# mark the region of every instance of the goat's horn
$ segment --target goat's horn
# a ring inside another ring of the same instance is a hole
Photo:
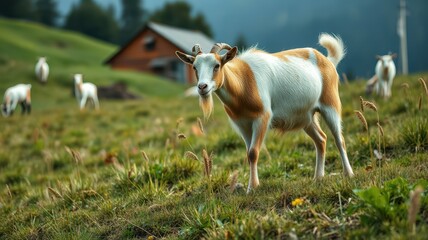
[[[225,43],[215,43],[210,52],[211,53],[217,53],[222,50],[224,49],[229,50],[233,48],[229,45]]]
[[[199,44],[195,44],[192,49],[192,54],[195,56],[201,54],[202,54],[202,50]]]

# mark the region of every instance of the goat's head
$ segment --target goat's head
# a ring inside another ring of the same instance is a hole
[[[1,111],[3,116],[5,117],[9,116],[9,113],[7,111],[7,107],[5,103],[2,103],[1,106]]]
[[[74,81],[75,85],[78,85],[82,83],[82,74],[74,74]]]
[[[209,53],[203,53],[201,48],[197,43],[192,49],[192,56],[178,51],[176,51],[176,54],[180,60],[187,64],[192,65],[197,78],[197,89],[200,96],[200,103],[205,116],[206,118],[211,114],[212,108],[212,93],[221,87],[224,81],[224,76],[222,72],[224,65],[235,57],[237,53],[237,47],[232,47],[224,43],[216,43]],[[220,51],[224,49],[228,51],[220,56]]]
[[[197,84],[198,88],[198,92],[201,97],[205,97],[209,96],[212,92],[218,89],[222,85],[223,81],[223,77],[221,73],[221,69],[226,63],[234,58],[237,52],[237,47],[232,47],[224,43],[216,43],[213,47],[209,53],[203,53],[201,48],[197,43],[192,49],[193,55],[188,55],[184,53],[177,51],[176,54],[184,63],[192,65],[196,75],[198,82]],[[224,54],[220,56],[219,52],[224,49],[228,51]]]
[[[376,59],[381,62],[382,66],[385,67],[389,66],[390,63],[393,62],[393,58],[394,60],[397,56],[397,54],[395,53],[393,54],[384,55],[382,56],[376,55]]]

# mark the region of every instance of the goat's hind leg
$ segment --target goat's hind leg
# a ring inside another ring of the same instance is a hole
[[[21,111],[22,109],[21,113],[23,116],[26,112],[26,104],[24,100],[22,103],[21,101]]]
[[[30,114],[31,112],[31,102],[27,102],[29,103],[26,103],[26,108],[27,114]]]
[[[97,95],[96,94],[93,98],[94,104],[95,109],[98,110],[99,110],[100,107],[99,102]]]
[[[315,170],[314,179],[318,179],[323,177],[324,175],[325,157],[326,147],[327,136],[326,135],[319,126],[317,115],[315,115],[312,123],[304,129],[308,136],[310,136],[314,143],[316,148],[316,163]]]
[[[327,106],[323,106],[320,110],[320,111],[328,126],[332,133],[335,140],[335,143],[339,151],[341,156],[344,173],[345,177],[346,176],[352,177],[354,174],[351,166],[349,162],[347,154],[346,149],[345,141],[342,134],[342,130],[340,113],[337,112],[333,107]]]

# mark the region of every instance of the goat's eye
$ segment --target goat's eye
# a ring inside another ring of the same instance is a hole
[[[214,68],[214,72],[217,72],[219,69],[220,65],[218,64],[216,64]]]

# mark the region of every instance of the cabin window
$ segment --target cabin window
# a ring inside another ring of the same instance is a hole
[[[153,51],[155,49],[156,43],[155,38],[152,36],[146,36],[143,41],[143,46],[146,51]]]

